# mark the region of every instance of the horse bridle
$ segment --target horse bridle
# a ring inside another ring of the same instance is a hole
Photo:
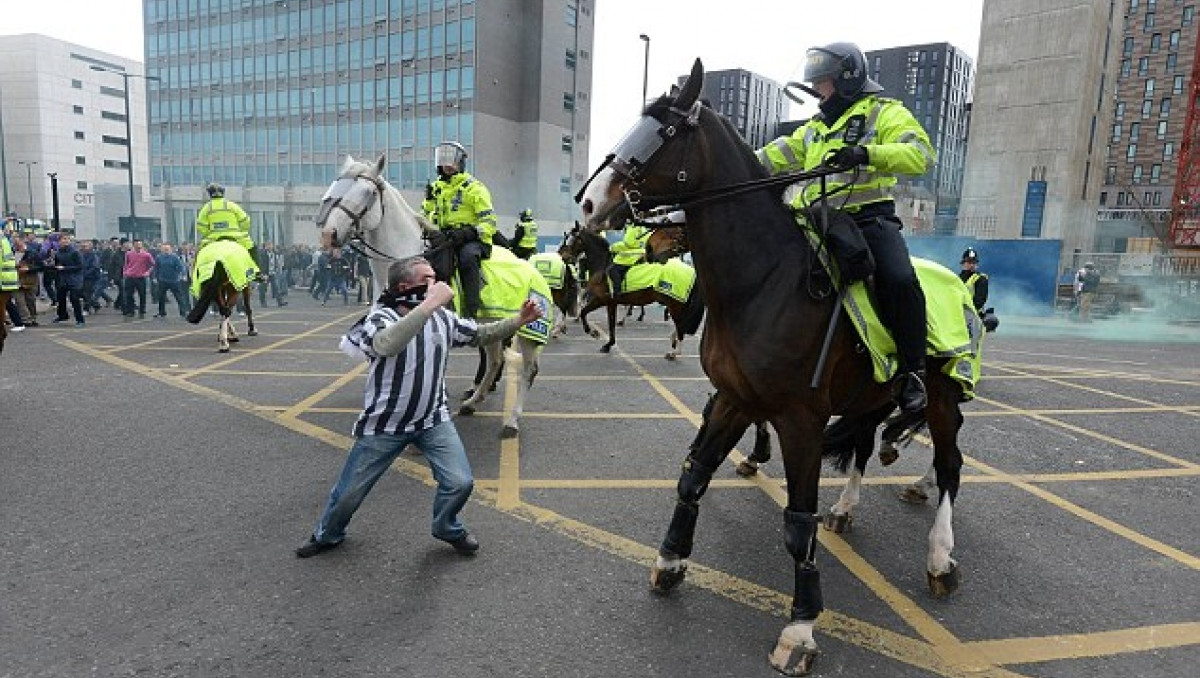
[[[315,218],[317,226],[322,228],[334,209],[341,210],[351,221],[350,233],[345,243],[359,254],[368,258],[395,261],[401,259],[388,254],[368,243],[363,236],[362,220],[379,201],[381,222],[386,212],[386,204],[383,199],[386,184],[381,177],[365,173],[360,173],[352,176],[344,176],[337,178],[327,191],[322,200],[321,206]],[[357,212],[349,208],[344,204],[345,199],[361,180],[368,180],[374,187],[368,189],[364,203]],[[365,253],[362,248],[369,250],[374,254]]]

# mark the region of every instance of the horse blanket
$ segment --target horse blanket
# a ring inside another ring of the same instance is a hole
[[[530,256],[528,260],[543,277],[552,291],[564,289],[566,275],[573,275],[570,266],[556,253],[537,253]]]
[[[239,290],[245,289],[249,281],[260,271],[257,264],[242,245],[233,240],[221,239],[205,245],[197,254],[193,272],[191,289],[194,296],[199,297],[202,285],[214,275],[217,262],[221,262],[233,286]]]
[[[972,295],[958,275],[936,262],[916,257],[910,257],[926,299],[927,336],[927,356],[949,358],[942,371],[961,385],[966,399],[974,398],[974,388],[980,377],[982,340],[984,335],[984,326],[974,307]],[[895,377],[899,366],[894,340],[878,316],[866,281],[858,281],[849,286],[843,302],[843,307],[872,359],[874,379],[883,384]],[[826,247],[820,247],[817,234],[805,221],[799,221],[805,234],[819,253],[821,262],[836,280],[836,268]]]
[[[527,298],[535,302],[541,310],[542,317],[520,328],[516,334],[543,345],[549,340],[555,310],[549,285],[541,273],[529,262],[519,258],[503,247],[493,247],[491,256],[482,262],[482,274],[485,283],[481,291],[481,304],[479,314],[480,319],[502,319],[519,314],[522,305]],[[457,272],[454,278],[456,310],[461,312],[462,297],[460,293]]]
[[[626,273],[620,295],[651,288],[682,303],[687,302],[695,283],[696,275],[694,269],[678,259],[673,258],[664,263],[640,263],[631,267]],[[611,294],[612,283],[611,278],[608,282]]]

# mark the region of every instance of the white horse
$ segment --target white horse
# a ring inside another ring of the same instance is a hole
[[[437,231],[425,217],[410,207],[398,190],[385,181],[386,156],[382,154],[375,163],[360,162],[348,155],[338,176],[323,196],[316,219],[317,226],[321,228],[323,248],[340,247],[350,242],[370,259],[375,297],[383,292],[390,264],[401,259],[422,254],[424,250],[423,233]],[[525,398],[538,370],[538,359],[543,343],[526,336],[526,327],[515,336],[522,360],[522,368],[517,397],[511,415],[505,420],[502,436],[508,438],[517,436]],[[500,341],[485,346],[486,369],[481,380],[474,384],[471,396],[460,405],[459,415],[472,415],[490,390],[480,384],[491,384],[497,377],[503,364],[504,347]],[[542,309],[546,323],[552,321],[548,287]],[[533,277],[544,286],[544,280],[527,262],[523,262]],[[536,300],[542,294],[528,294]],[[481,318],[492,319],[482,313]]]

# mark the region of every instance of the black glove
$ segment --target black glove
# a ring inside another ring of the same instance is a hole
[[[869,160],[869,156],[866,147],[855,145],[853,146],[846,146],[831,152],[827,156],[825,160],[825,164],[836,169],[840,169],[847,170],[862,165],[868,164]]]
[[[433,184],[432,183],[428,183],[425,188],[425,200],[433,200],[435,196]]]

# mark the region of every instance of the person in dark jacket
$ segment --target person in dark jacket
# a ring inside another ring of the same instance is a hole
[[[57,316],[53,322],[64,322],[70,319],[66,305],[69,297],[77,328],[85,325],[82,307],[83,274],[83,258],[79,251],[75,248],[70,235],[63,233],[58,240],[58,248],[54,267],[57,279]]]
[[[90,310],[93,314],[100,309],[97,299],[98,295],[103,294],[103,287],[105,283],[105,274],[101,267],[99,256],[95,249],[94,240],[83,240],[79,246],[82,263],[82,278],[83,282],[82,295],[83,306],[85,311]]]
[[[190,298],[185,287],[185,282],[187,275],[186,268],[181,257],[175,253],[171,244],[163,243],[160,247],[160,251],[155,260],[154,274],[159,292],[157,300],[158,306],[157,318],[166,318],[165,305],[168,292],[174,296],[181,317],[186,317],[190,309]]]

